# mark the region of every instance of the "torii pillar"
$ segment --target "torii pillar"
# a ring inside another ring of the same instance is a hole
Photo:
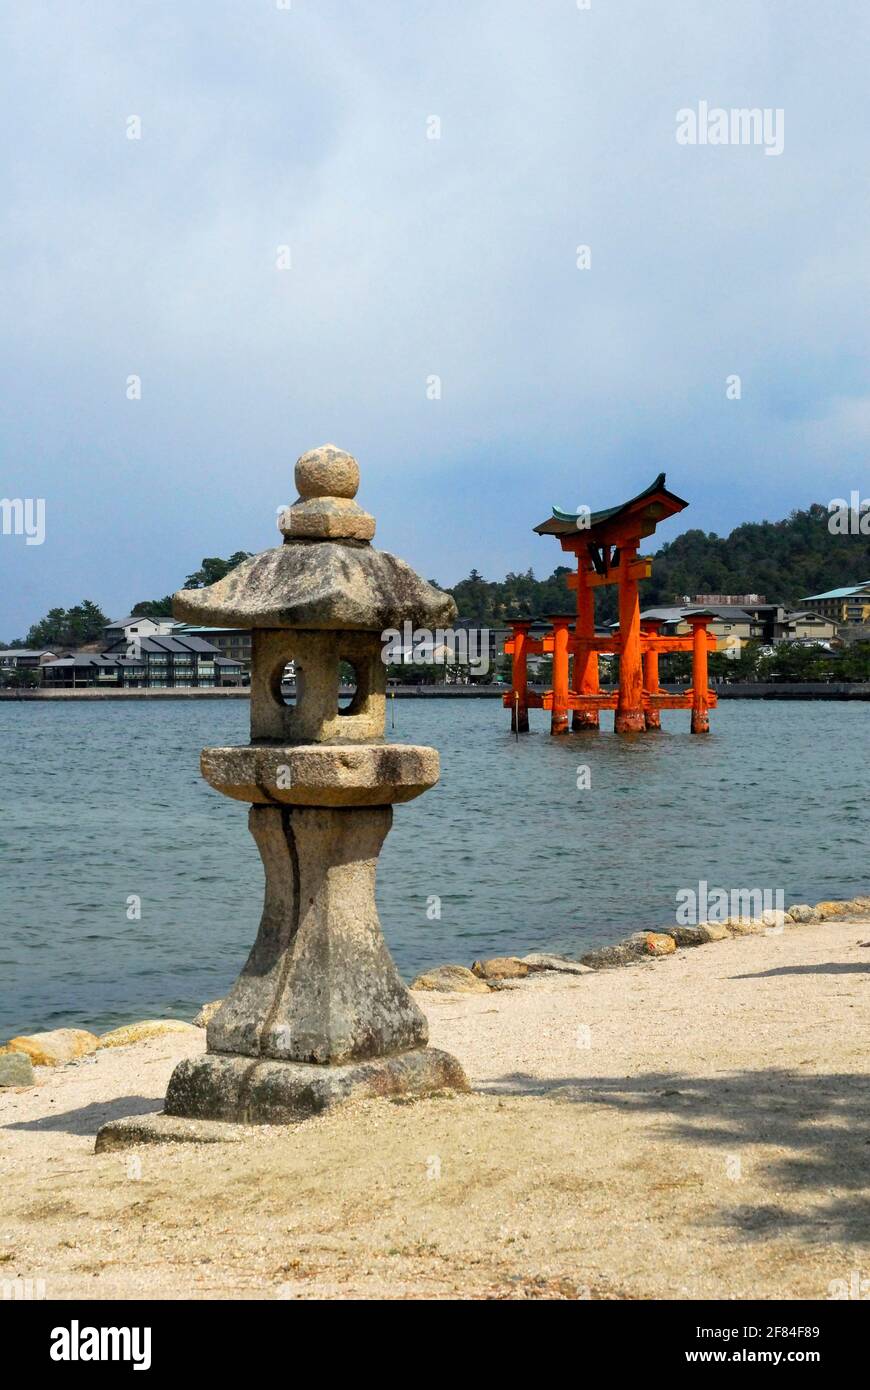
[[[571,687],[576,695],[596,695],[600,693],[598,654],[596,650],[587,649],[583,651],[575,651]],[[594,613],[594,592],[588,581],[589,571],[582,567],[578,567],[577,578],[577,615],[575,629],[575,637],[594,639],[595,634]],[[587,729],[599,730],[600,725],[598,709],[572,711],[572,731],[580,731]]]
[[[511,732],[529,732],[527,669],[528,643],[531,620],[511,620],[513,639],[512,672]]]
[[[619,660],[619,694],[615,717],[615,729],[617,733],[639,732],[645,729],[640,617],[639,587],[635,572],[635,562],[637,558],[637,545],[622,543],[619,560],[619,618],[621,646]]]
[[[696,613],[686,615],[686,620],[692,628],[693,647],[692,652],[692,697],[691,734],[709,734],[708,647],[706,626],[713,615],[705,611]]]
[[[569,726],[568,714],[569,706],[569,629],[575,615],[554,615],[550,617],[553,629],[551,735],[567,734]]]
[[[652,646],[645,646],[643,653],[643,679],[645,695],[650,696],[660,693],[659,658],[657,649]],[[647,707],[645,713],[645,728],[649,729],[661,729],[661,715],[659,709]],[[661,624],[658,620],[647,619],[641,621],[641,632],[644,637],[656,637],[660,634]]]

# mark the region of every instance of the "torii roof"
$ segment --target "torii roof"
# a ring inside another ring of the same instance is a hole
[[[619,530],[626,519],[636,517],[640,524],[639,534],[642,538],[652,534],[660,522],[682,510],[689,504],[668,489],[665,484],[666,475],[662,471],[650,486],[633,498],[621,504],[588,515],[579,508],[572,513],[553,505],[553,516],[532,529],[540,535],[572,536],[598,543],[607,541]]]

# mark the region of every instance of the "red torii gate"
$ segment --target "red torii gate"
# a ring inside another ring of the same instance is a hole
[[[601,709],[615,709],[615,732],[624,733],[659,728],[662,708],[690,708],[692,734],[709,732],[708,710],[715,707],[718,699],[708,687],[708,652],[716,648],[715,638],[705,630],[714,614],[702,608],[685,615],[693,633],[688,637],[661,636],[659,622],[640,619],[639,583],[651,575],[652,560],[638,555],[640,540],[653,534],[659,522],[684,509],[689,504],[669,491],[662,472],[647,489],[622,505],[594,513],[568,513],[554,507],[552,517],[533,529],[539,534],[558,536],[562,549],[577,556],[577,571],[566,579],[577,594],[576,614],[551,615],[552,632],[536,639],[530,635],[532,619],[509,619],[513,634],[504,647],[513,658],[512,689],[502,702],[512,710],[512,730],[528,731],[528,709],[537,707],[551,710],[551,734],[567,733],[570,710],[573,730],[598,729]],[[658,655],[678,651],[692,651],[692,687],[674,695],[659,687]],[[619,592],[619,632],[609,637],[595,636],[594,592],[597,587],[617,583]],[[552,689],[541,694],[527,689],[527,656],[551,652],[553,660]],[[619,655],[619,687],[614,693],[600,691],[598,657],[603,651]]]

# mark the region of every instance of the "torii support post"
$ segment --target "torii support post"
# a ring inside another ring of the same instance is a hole
[[[572,691],[579,695],[596,695],[600,692],[598,654],[595,650],[588,649],[584,652],[575,651],[573,662]],[[587,581],[587,574],[582,561],[578,564],[577,581],[577,616],[575,631],[577,637],[593,639],[595,635],[594,616],[594,593]],[[572,731],[590,729],[598,730],[600,726],[598,709],[576,710],[572,711]]]
[[[569,627],[573,619],[573,615],[557,615],[550,618],[553,625],[552,709],[551,714],[551,735],[567,734],[569,723],[568,717],[569,703]]]
[[[530,626],[530,621],[511,620],[510,624],[513,632],[511,720],[511,732],[529,732],[527,673],[527,645]]]
[[[709,732],[708,680],[708,667],[707,624],[710,619],[709,613],[702,615],[687,615],[686,619],[692,627],[693,645],[692,649],[693,697],[691,720],[691,734],[703,734]]]
[[[645,725],[640,620],[639,588],[634,566],[637,559],[637,545],[622,544],[619,562],[619,615],[620,629],[619,694],[615,717],[615,732],[620,733],[644,731]]]
[[[643,656],[643,682],[645,695],[657,695],[660,690],[658,650],[650,645],[644,645]],[[647,730],[661,728],[661,714],[657,708],[645,707],[645,726]],[[641,631],[644,636],[655,636],[659,634],[661,625],[658,621],[646,620],[641,622]]]

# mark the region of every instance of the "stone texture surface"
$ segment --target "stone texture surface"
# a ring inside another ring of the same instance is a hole
[[[32,1060],[28,1054],[21,1052],[6,1052],[0,1055],[0,1087],[7,1086],[25,1086],[32,1085],[34,1080]]]
[[[220,1143],[237,1142],[250,1136],[252,1132],[250,1127],[211,1120],[196,1120],[167,1115],[162,1113],[126,1117],[108,1122],[98,1130],[95,1143],[95,1154],[156,1143]]]
[[[787,914],[793,922],[801,924],[813,922],[816,918],[814,908],[807,904],[794,904],[787,909]]]
[[[522,963],[526,965],[530,972],[542,972],[546,971],[576,975],[592,973],[589,967],[582,964],[578,961],[556,954],[536,952],[532,952],[521,958]]]
[[[438,783],[440,757],[434,748],[392,744],[353,744],[279,747],[269,746],[206,748],[201,755],[202,776],[211,786],[227,795],[251,804],[310,806],[379,806],[410,801]]]
[[[339,1063],[413,1049],[426,1044],[426,1020],[400,978],[383,938],[374,898],[376,861],[393,816],[390,808],[355,809],[295,808],[291,811],[255,806],[249,812],[249,824],[263,859],[266,877],[266,895],[259,934],[241,975],[207,1028],[209,1051],[317,1063]]]
[[[630,940],[638,943],[644,955],[661,956],[673,954],[676,949],[676,943],[674,939],[669,933],[652,931],[642,931],[632,935]]]
[[[181,1020],[146,1020],[118,1028],[101,1036],[98,1041],[98,1049],[103,1049],[126,1046],[150,1038],[162,1036],[173,1033],[197,1032],[195,1025]]]
[[[764,925],[760,920],[747,917],[729,917],[721,924],[730,936],[739,936],[756,934],[763,930]]]
[[[198,1028],[206,1028],[208,1024],[223,1004],[224,1000],[220,999],[203,1005],[193,1020],[194,1026]]]
[[[27,1035],[21,1035],[10,1040],[3,1051],[23,1053],[29,1056],[33,1065],[56,1066],[89,1054],[97,1049],[100,1040],[96,1035],[86,1030],[76,1029],[58,1029]]]
[[[364,743],[383,738],[385,721],[386,673],[380,633],[358,632],[290,632],[254,630],[252,646],[251,697],[251,741],[267,740],[279,743]],[[351,664],[356,674],[356,691],[348,708],[339,710],[339,674],[341,661]],[[291,660],[295,663],[296,679],[295,704],[286,703],[280,686],[285,665]]]
[[[428,992],[489,993],[489,986],[466,967],[454,964],[446,964],[422,973],[415,978],[410,987],[412,991],[417,990]]]
[[[676,926],[668,929],[668,933],[674,940],[677,946],[682,948],[702,945],[708,942],[710,938],[705,933],[704,929],[699,926]]]
[[[728,928],[724,923],[704,922],[699,925],[699,930],[703,933],[704,941],[708,943],[727,939],[731,934]]]
[[[785,910],[775,909],[766,909],[761,913],[760,922],[762,930],[780,932],[784,929],[787,920]]]
[[[841,900],[825,900],[817,903],[815,909],[817,920],[824,921],[844,916],[848,912],[850,905],[848,902]]]
[[[175,1068],[168,1088],[165,1109],[167,1115],[224,1120],[238,1124],[284,1124],[300,1121],[353,1099],[365,1099],[395,1095],[422,1096],[446,1090],[466,1091],[469,1084],[458,1062],[447,1053],[424,1047],[415,1050],[347,1065],[318,1066],[309,1064],[213,1055],[183,1061]]]
[[[288,540],[304,537],[324,539],[353,539],[361,541],[371,541],[376,530],[374,518],[353,501],[336,498],[317,498],[298,502],[280,513],[278,523],[279,529]]]
[[[472,972],[478,977],[484,980],[499,980],[524,978],[529,972],[529,967],[517,957],[497,957],[484,960],[478,960],[472,963]]]
[[[349,453],[332,444],[325,444],[307,452],[299,457],[295,465],[294,480],[301,500],[323,497],[350,499],[355,498],[360,482],[360,472],[357,460]]]
[[[423,580],[401,559],[360,542],[306,541],[299,539],[265,551],[241,563],[222,580],[206,588],[180,591],[173,598],[173,615],[187,622],[246,628],[361,630],[378,633],[390,628],[399,628],[406,619],[418,626],[432,629],[449,626],[457,614],[454,599]]]
[[[299,497],[292,507],[286,508],[279,514],[278,527],[286,537],[347,538],[370,541],[375,531],[375,520],[353,501],[359,486],[360,475],[357,461],[349,454],[333,445],[324,445],[301,456],[295,465],[295,481]]]
[[[626,965],[644,958],[644,953],[639,941],[628,940],[616,944],[593,949],[581,958],[581,962],[594,970],[610,968]]]

